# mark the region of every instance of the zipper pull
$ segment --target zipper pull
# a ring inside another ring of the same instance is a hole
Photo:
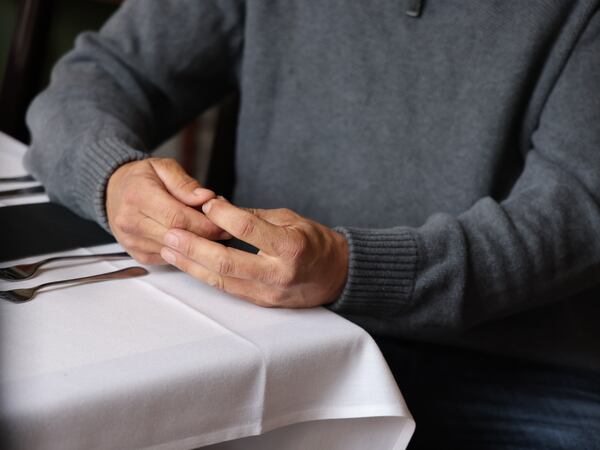
[[[421,15],[422,7],[423,0],[408,0],[407,3],[407,7],[406,14],[411,17],[417,18]]]

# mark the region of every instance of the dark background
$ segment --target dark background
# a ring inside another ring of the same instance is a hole
[[[122,0],[0,0],[0,130],[24,142],[29,143],[29,135],[24,122],[26,107],[36,94],[47,86],[52,66],[63,54],[72,48],[77,35],[84,30],[98,30],[120,4]],[[203,183],[207,183],[224,195],[229,194],[233,183],[232,157],[233,153],[237,106],[234,98],[208,111],[196,119],[180,132],[167,141],[154,152],[155,156],[176,158],[187,171]],[[38,17],[29,29],[35,31],[29,45],[24,45],[27,41],[20,32],[25,28],[23,17]],[[15,64],[15,55],[29,60],[31,64]],[[34,14],[31,5],[38,5],[43,14]],[[20,75],[19,67],[27,67],[24,77]],[[216,158],[210,157],[216,154],[223,155]]]
[[[64,53],[72,47],[76,35],[83,30],[97,30],[117,7],[116,2],[112,1],[92,0],[45,0],[53,4],[52,12],[48,18],[49,25],[46,39],[39,43],[42,48],[43,57],[41,63],[42,70],[40,76],[40,88],[47,84],[50,70],[55,61]],[[15,28],[17,17],[17,11],[23,0],[0,0],[0,83],[3,78],[11,39]]]

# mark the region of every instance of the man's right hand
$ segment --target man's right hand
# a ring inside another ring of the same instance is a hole
[[[172,228],[185,229],[197,235],[213,240],[230,238],[228,234],[208,220],[199,209],[206,202],[215,197],[215,193],[200,186],[196,180],[188,175],[174,159],[149,158],[145,160],[130,162],[118,168],[109,179],[106,194],[106,208],[109,225],[115,237],[128,253],[132,255],[138,262],[146,264],[165,264],[160,255],[165,233]]]

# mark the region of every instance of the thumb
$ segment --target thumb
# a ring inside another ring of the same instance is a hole
[[[178,200],[187,205],[194,207],[199,206],[216,196],[214,192],[201,186],[196,179],[187,174],[178,162],[173,159],[168,159],[151,159],[150,161],[156,173],[169,193]]]

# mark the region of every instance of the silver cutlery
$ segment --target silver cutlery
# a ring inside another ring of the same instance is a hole
[[[147,270],[138,266],[133,266],[128,268],[106,273],[89,276],[60,280],[44,283],[34,287],[10,290],[6,291],[0,291],[0,298],[15,303],[23,303],[32,300],[40,289],[54,285],[76,283],[86,283],[129,278],[141,276],[148,274]]]
[[[23,195],[27,195],[40,193],[44,193],[45,191],[44,187],[40,185],[41,186],[36,186],[23,188],[15,189],[0,191],[0,198],[8,198],[15,197]]]
[[[36,262],[25,264],[21,264],[9,267],[0,268],[0,279],[14,281],[18,281],[27,279],[33,276],[38,270],[42,266],[51,262],[70,260],[92,259],[103,258],[113,258],[130,257],[126,252],[114,252],[112,253],[107,253],[84,255],[72,255],[51,257]]]
[[[4,177],[0,177],[0,182],[28,182],[35,181],[34,177],[30,175],[22,175],[24,176]]]

